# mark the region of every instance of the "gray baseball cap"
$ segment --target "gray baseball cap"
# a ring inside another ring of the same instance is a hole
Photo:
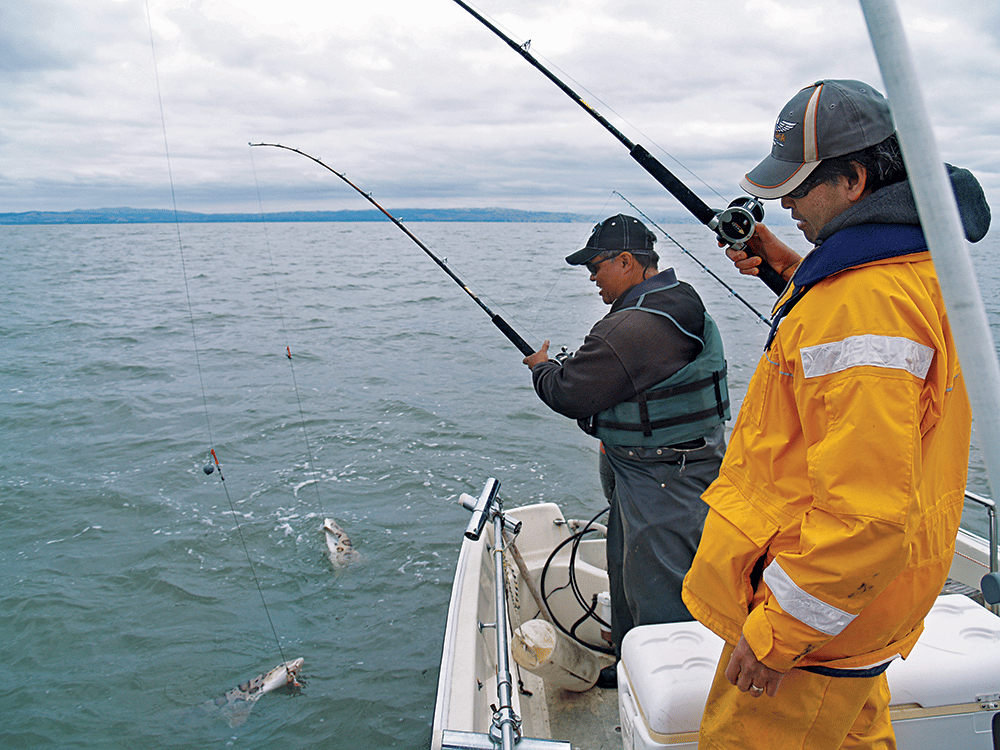
[[[880,143],[896,132],[887,100],[869,84],[854,80],[821,80],[797,93],[780,112],[775,127],[771,153],[741,180],[740,186],[751,194],[763,199],[783,197],[803,183],[822,160],[849,154]]]

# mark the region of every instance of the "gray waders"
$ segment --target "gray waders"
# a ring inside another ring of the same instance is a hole
[[[612,607],[612,638],[619,651],[623,636],[636,625],[693,620],[681,598],[681,585],[696,552],[708,510],[700,495],[718,475],[725,448],[724,426],[719,425],[705,438],[666,448],[638,448],[622,446],[605,446],[599,463],[602,486],[611,506],[608,522],[607,555]]]

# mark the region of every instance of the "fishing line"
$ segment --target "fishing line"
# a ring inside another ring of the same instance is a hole
[[[446,261],[438,257],[399,220],[391,214],[368,193],[364,191],[341,173],[327,165],[319,159],[295,148],[275,143],[250,143],[250,147],[273,147],[295,152],[313,161],[334,174],[361,195],[387,217],[435,262],[451,279],[457,283],[490,318],[496,327],[526,356],[533,354],[536,350],[524,340],[499,314],[495,313],[478,298],[469,288],[447,265]]]
[[[665,149],[612,107],[591,91],[585,85],[578,81],[542,53],[536,56],[546,61],[550,67],[560,72],[560,74],[589,95],[594,101],[598,102],[607,110],[611,112],[645,138],[659,150],[693,178],[721,199],[726,200],[722,194],[684,164],[676,157]],[[500,28],[505,28],[508,32],[507,36],[512,36],[512,32],[495,19],[479,11],[484,17],[488,17],[493,24]],[[526,51],[530,48],[531,41],[530,39],[518,46]]]
[[[285,658],[275,626],[271,616],[242,531],[234,505],[223,475],[221,465],[214,449],[210,415],[197,338],[197,333],[184,252],[180,229],[175,188],[173,179],[165,119],[151,19],[148,0],[145,0],[145,4],[159,108],[161,126],[167,165],[181,266],[192,333],[193,343],[209,440],[211,462],[205,465],[204,471],[208,475],[218,470],[221,484],[224,490],[248,564],[283,663],[288,662]]]
[[[760,321],[770,326],[771,321],[758,311],[729,285],[689,251],[633,203],[618,191],[614,189],[613,193],[617,195],[634,209],[648,222],[662,233],[669,240],[675,244],[678,248],[695,262],[706,272],[728,290],[730,294],[741,302],[758,317]]]
[[[502,40],[579,105],[627,148],[631,157],[702,223],[715,232],[718,238],[730,246],[752,252],[743,244],[752,237],[756,224],[762,220],[764,215],[763,207],[759,200],[753,197],[745,196],[733,200],[726,209],[719,211],[713,210],[641,145],[634,143],[583,99],[572,89],[537,60],[528,50],[529,42],[519,45],[483,16],[462,0],[453,0],[460,6]],[[764,261],[758,268],[758,278],[779,295],[784,291],[787,282]]]
[[[280,324],[285,347],[285,356],[288,363],[297,404],[306,450],[307,459],[310,463],[308,468],[315,473],[314,468],[316,461],[312,450],[300,392],[298,387],[293,358],[290,347],[283,311],[282,301],[277,282],[277,273],[270,245],[267,224],[264,216],[263,205],[252,149],[249,149],[250,159],[258,201],[260,221],[263,231],[274,287],[274,291],[277,302]],[[326,513],[319,488],[319,480],[315,479],[312,483],[315,489],[317,504],[321,515],[325,517]]]

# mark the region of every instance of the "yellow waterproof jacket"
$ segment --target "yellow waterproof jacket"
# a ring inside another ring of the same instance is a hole
[[[775,670],[805,667],[862,670],[908,654],[922,630],[922,621],[946,580],[963,506],[972,418],[937,279],[928,251],[869,262],[843,270],[814,283],[782,320],[751,381],[718,478],[702,496],[711,509],[695,560],[684,582],[683,599],[694,617],[732,644],[744,635],[758,659]],[[795,290],[792,284],[777,307]]]

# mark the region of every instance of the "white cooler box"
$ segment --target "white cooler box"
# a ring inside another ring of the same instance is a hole
[[[908,659],[894,661],[887,674],[892,694],[891,713],[899,750],[935,749],[960,750],[993,750],[991,722],[1000,705],[1000,618],[962,595],[941,596],[925,620],[925,631]],[[620,719],[625,750],[656,748],[696,748],[701,715],[724,642],[698,622],[687,622],[636,627],[625,636],[618,670]]]
[[[963,595],[940,596],[925,620],[925,630],[908,658],[894,661],[886,671],[892,695],[891,714],[899,750],[918,748],[943,748],[947,750],[994,750],[991,726],[994,715],[1000,707],[1000,619]]]

